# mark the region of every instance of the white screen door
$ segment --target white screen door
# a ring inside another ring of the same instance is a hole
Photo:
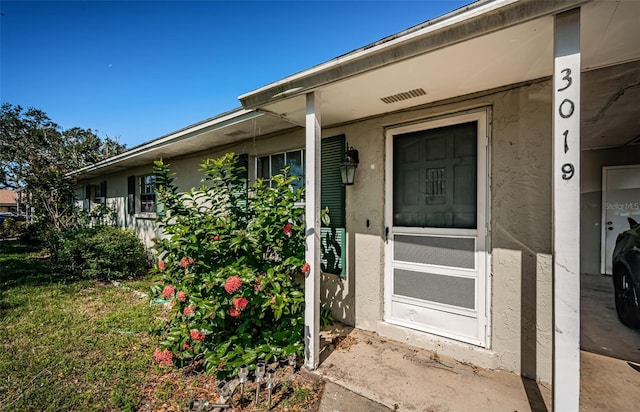
[[[387,229],[385,268],[385,321],[395,324],[483,346],[487,344],[486,328],[487,264],[486,241],[487,189],[487,112],[481,111],[387,130],[386,198],[385,215]]]
[[[629,229],[628,217],[640,222],[640,165],[631,165],[629,166],[603,167],[602,182],[603,187],[602,192],[603,203],[602,208],[601,267],[601,272],[605,274],[612,274],[612,256],[618,234]]]

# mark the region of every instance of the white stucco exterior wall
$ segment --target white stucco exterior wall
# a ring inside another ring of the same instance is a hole
[[[428,348],[484,367],[504,369],[547,382],[551,382],[551,304],[552,300],[551,235],[551,97],[550,82],[545,81],[458,102],[392,114],[324,131],[326,136],[345,134],[348,142],[360,151],[360,163],[356,175],[356,184],[348,189],[346,202],[349,260],[345,301],[352,302],[355,307],[354,325],[417,346]],[[481,348],[383,323],[384,245],[384,163],[385,157],[384,132],[386,127],[433,118],[480,107],[491,108],[492,119],[490,175],[492,182],[490,203],[492,259],[490,270],[491,303],[489,323],[491,327],[489,348]]]

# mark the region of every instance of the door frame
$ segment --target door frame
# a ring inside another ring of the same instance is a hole
[[[484,216],[484,225],[477,225],[477,236],[476,267],[478,272],[476,297],[477,321],[477,339],[470,339],[461,337],[454,334],[444,335],[428,328],[419,328],[418,330],[436,335],[445,339],[452,339],[487,348],[491,345],[490,333],[491,327],[491,284],[490,280],[491,254],[491,237],[490,224],[491,220],[490,205],[491,194],[490,189],[491,177],[490,164],[490,140],[491,132],[490,127],[491,109],[485,107],[393,126],[387,127],[385,131],[385,204],[384,209],[385,231],[390,230],[393,226],[393,136],[408,133],[475,121],[478,123],[477,170],[477,185],[478,197],[477,212],[478,216]],[[394,243],[385,238],[384,252],[385,256],[384,263],[383,320],[388,323],[411,328],[410,325],[390,319],[392,300],[392,278],[393,264],[392,260]],[[427,229],[420,229],[434,235],[443,234],[442,229],[435,228]],[[469,231],[465,229],[452,229],[448,236],[454,231],[462,235]]]
[[[640,169],[640,164],[634,164],[630,165],[606,166],[602,166],[602,178],[601,185],[602,183],[601,202],[601,234],[600,265],[600,274],[612,275],[610,273],[606,273],[606,231],[607,233],[606,224],[607,218],[606,214],[607,210],[606,208],[607,200],[607,171],[611,170],[630,169]]]

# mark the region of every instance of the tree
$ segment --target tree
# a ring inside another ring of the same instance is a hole
[[[35,211],[35,215],[42,226],[51,231],[50,235],[61,234],[72,223],[74,191],[74,180],[67,173],[125,151],[125,146],[110,138],[100,139],[91,129],[73,128],[64,130],[50,119],[45,112],[32,108],[25,110],[20,106],[3,103],[0,110],[0,188],[20,189],[26,191],[31,206]]]

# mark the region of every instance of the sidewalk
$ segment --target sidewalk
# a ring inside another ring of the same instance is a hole
[[[461,363],[455,360],[380,337],[370,332],[344,327],[340,336],[330,331],[322,332],[325,347],[321,356],[324,360],[316,372],[328,382],[321,404],[321,412],[391,411],[499,411],[551,411],[551,388],[508,372],[484,369]],[[585,352],[581,353],[581,411],[636,411],[640,402],[640,365]]]

